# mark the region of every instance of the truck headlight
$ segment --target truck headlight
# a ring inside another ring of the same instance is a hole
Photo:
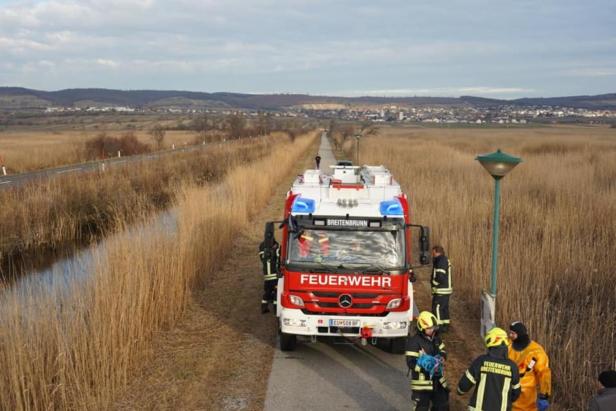
[[[393,299],[387,304],[386,309],[395,309],[401,306],[402,300],[401,298],[395,298],[397,299]]]
[[[298,296],[294,295],[290,295],[289,298],[291,303],[297,306],[304,307],[304,304],[303,299]]]
[[[383,324],[383,328],[386,329],[403,329],[407,327],[407,322],[403,321],[399,322],[384,322]]]
[[[306,320],[295,319],[291,318],[284,318],[283,320],[283,324],[286,326],[299,327],[305,327],[306,325]]]

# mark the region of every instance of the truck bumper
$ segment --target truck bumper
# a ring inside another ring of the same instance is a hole
[[[299,309],[289,309],[280,307],[279,316],[281,333],[311,336],[337,336],[360,337],[362,327],[368,327],[372,329],[372,336],[376,338],[387,338],[406,337],[408,333],[410,321],[412,313],[410,311],[404,312],[391,312],[383,317],[374,317],[327,315],[315,315],[305,314]],[[349,323],[340,324],[345,322]]]

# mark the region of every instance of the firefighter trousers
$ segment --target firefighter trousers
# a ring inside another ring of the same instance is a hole
[[[430,391],[413,391],[412,394],[411,411],[449,411],[449,392],[439,384],[435,384],[434,390]]]
[[[449,299],[450,295],[443,295],[433,294],[432,305],[432,312],[436,317],[440,326],[444,326],[446,327],[450,325],[449,306]]]
[[[277,288],[278,278],[273,279],[264,281],[264,291],[262,299],[262,305],[266,305],[271,302],[275,307],[277,296]]]

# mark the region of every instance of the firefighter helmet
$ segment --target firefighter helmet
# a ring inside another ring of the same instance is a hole
[[[507,344],[507,334],[502,328],[494,327],[487,332],[484,339],[485,344],[487,348],[499,346],[503,344]]]
[[[422,311],[417,318],[417,327],[420,332],[424,332],[426,329],[438,326],[438,321],[435,315],[428,311]]]

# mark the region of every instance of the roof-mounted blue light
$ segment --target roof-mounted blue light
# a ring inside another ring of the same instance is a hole
[[[388,200],[380,202],[380,211],[381,215],[386,216],[400,216],[404,215],[402,206],[398,199]]]
[[[301,197],[298,196],[294,201],[291,210],[292,213],[314,213],[316,205],[315,200]]]

